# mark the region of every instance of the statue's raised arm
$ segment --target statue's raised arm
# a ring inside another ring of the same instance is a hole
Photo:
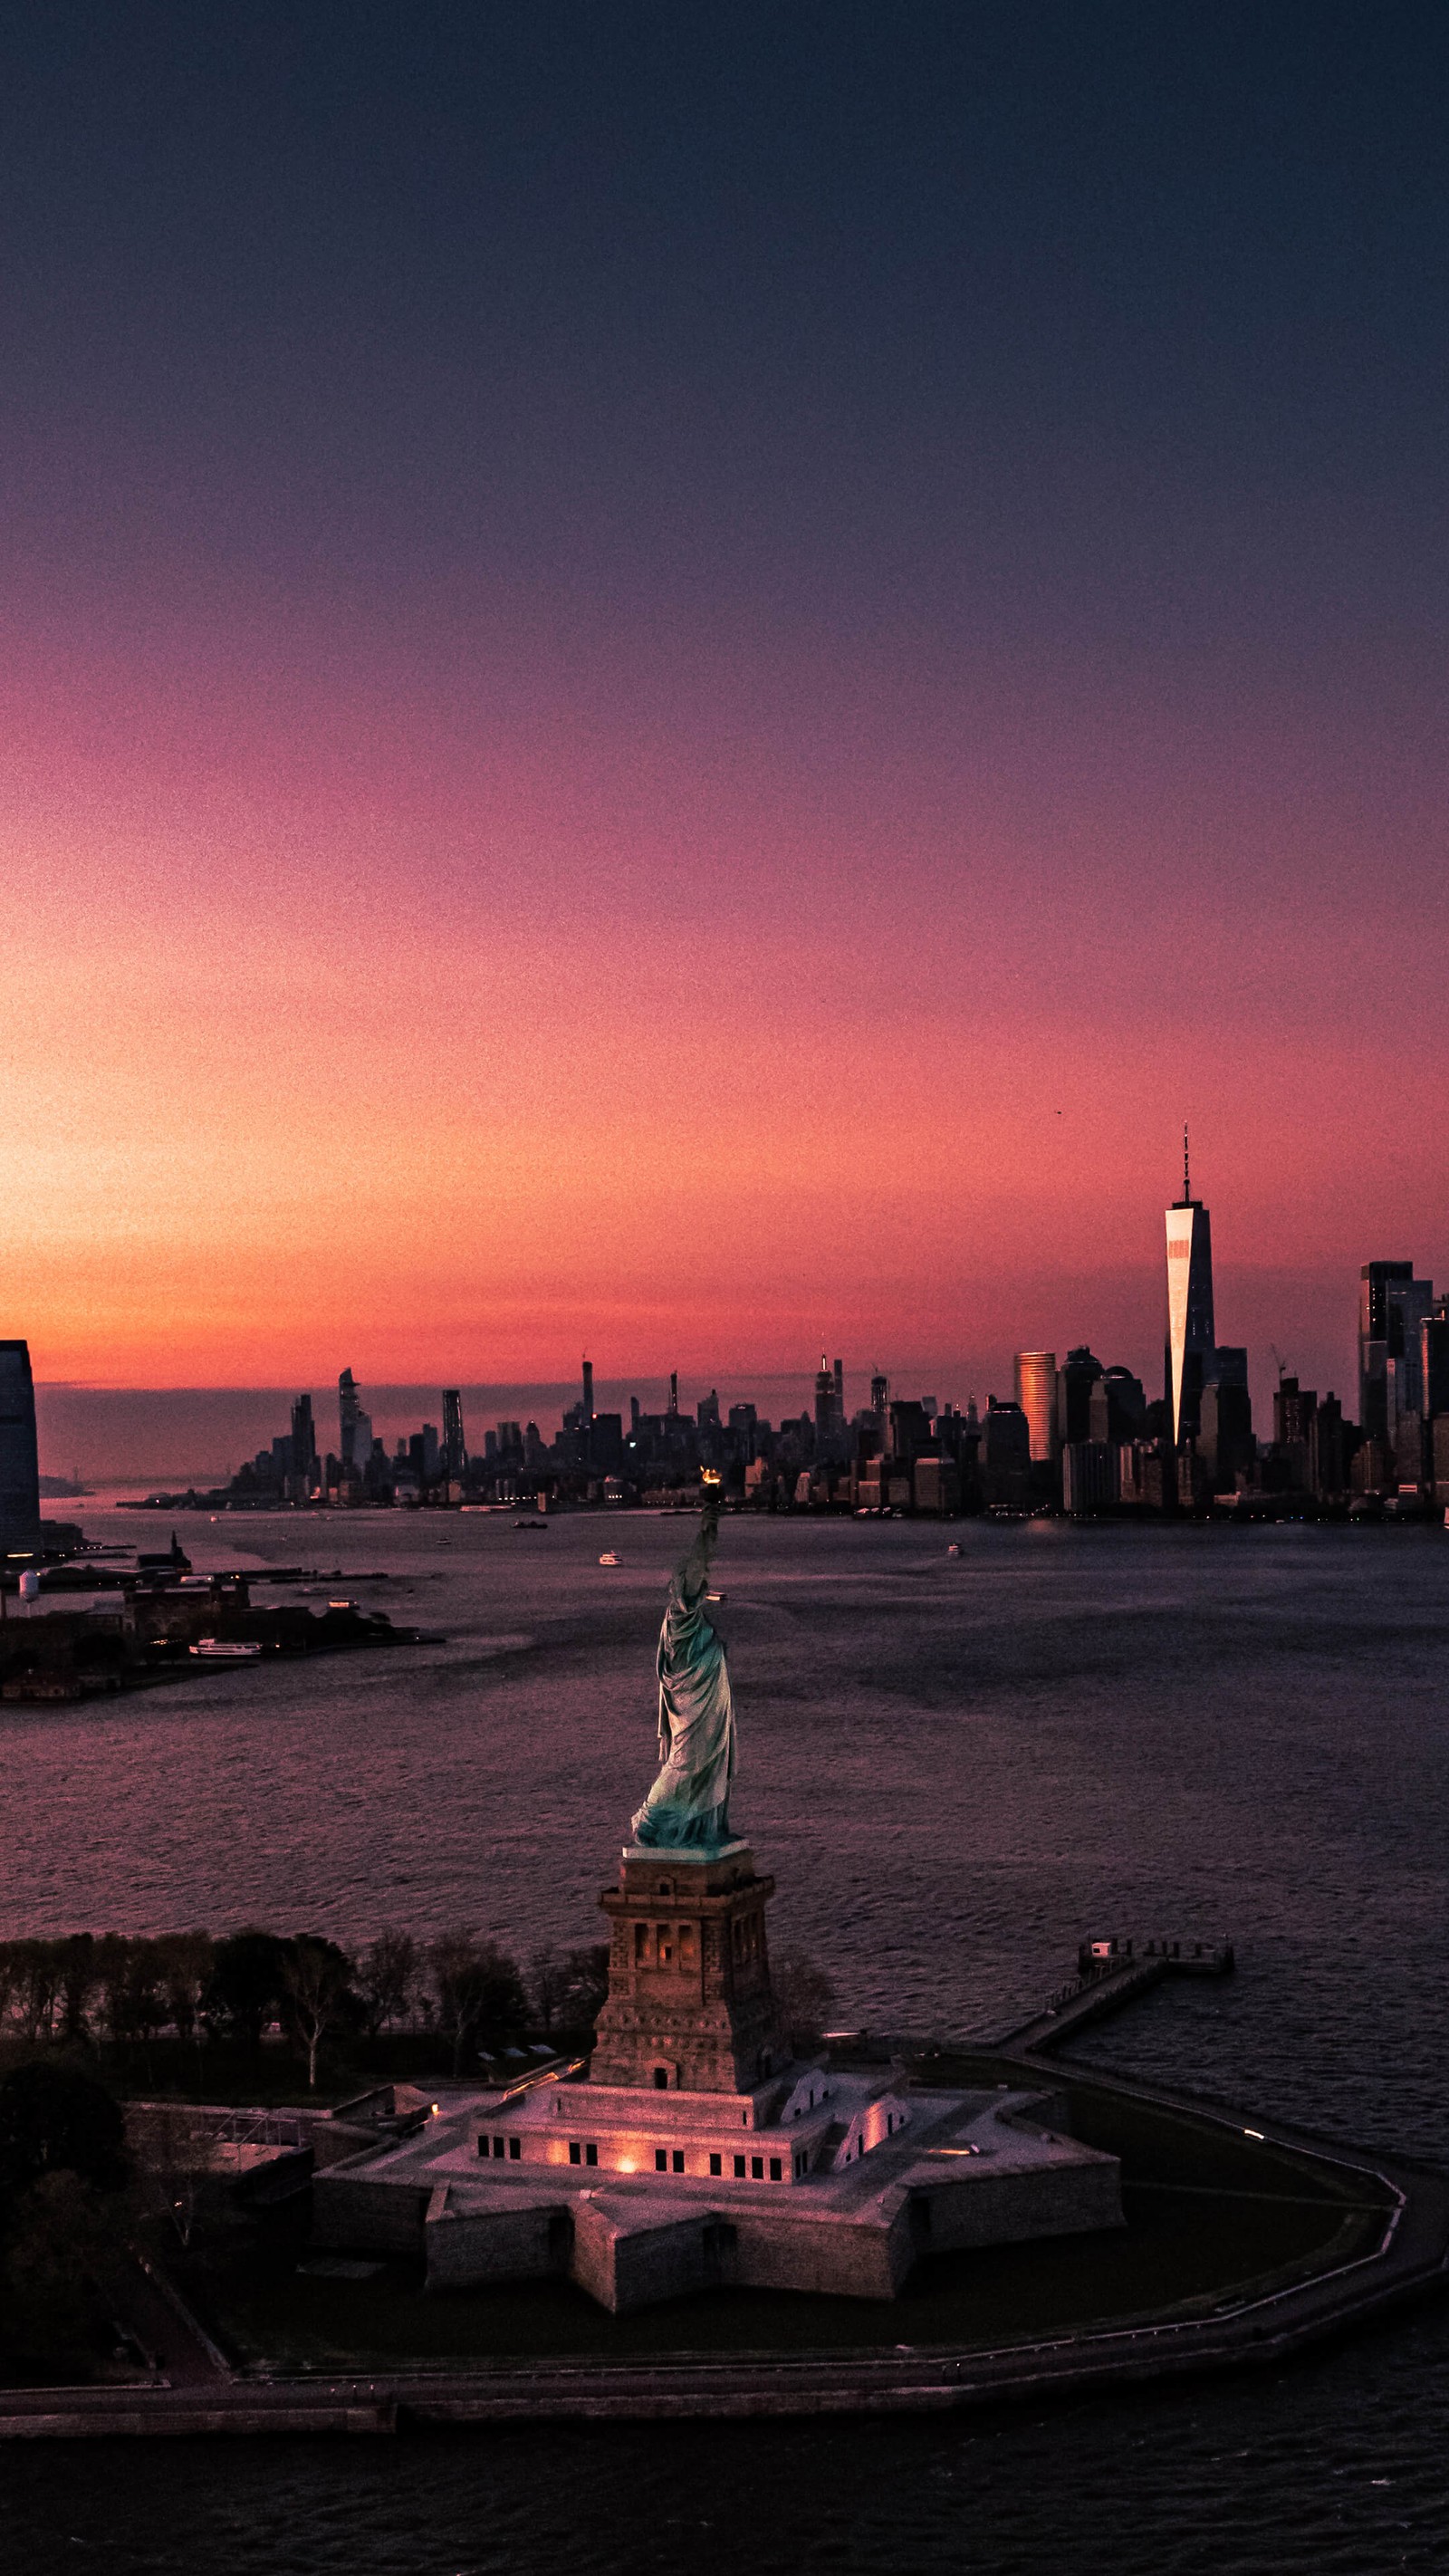
[[[720,1500],[717,1488],[708,1492],[693,1546],[672,1577],[658,1647],[660,1773],[632,1824],[636,1843],[650,1847],[715,1849],[729,1841],[728,1798],[736,1758],[733,1707],[724,1647],[707,1616],[709,1567],[718,1532]]]

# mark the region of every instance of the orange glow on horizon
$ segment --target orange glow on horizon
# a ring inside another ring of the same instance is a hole
[[[1445,1267],[1449,1156],[1438,1122],[1385,1115],[1405,1079],[1401,1011],[1384,1018],[1364,983],[1354,907],[1365,855],[1345,843],[1310,915],[1291,876],[1253,873],[1228,818],[1208,852],[1145,796],[1116,816],[1099,779],[1080,783],[1060,840],[1003,795],[955,783],[928,831],[881,793],[816,801],[765,748],[725,776],[698,752],[694,772],[625,722],[593,771],[558,702],[472,743],[457,707],[260,691],[222,670],[219,701],[177,665],[127,682],[102,666],[11,700],[19,749],[0,834],[12,948],[3,1069],[7,1189],[4,1330],[29,1336],[39,1377],[126,1386],[314,1384],[346,1362],[371,1382],[571,1379],[586,1342],[606,1376],[806,1370],[821,1342],[886,1361],[1129,1334],[1139,1364],[1160,1332],[1160,1226],[1187,1113],[1221,1275],[1322,1310],[1331,1288],[1348,1318],[1357,1263],[1384,1250]],[[1449,1039],[1428,1006],[1419,1012],[1414,1085],[1430,1098]],[[1043,777],[1066,761],[1069,734],[1043,752]]]

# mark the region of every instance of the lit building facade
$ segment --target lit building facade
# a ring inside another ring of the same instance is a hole
[[[1185,1169],[1185,1196],[1166,1210],[1168,1314],[1167,1375],[1174,1444],[1199,1430],[1202,1389],[1208,1377],[1215,1346],[1215,1331],[1210,1216],[1207,1206],[1187,1195]]]
[[[1057,1453],[1056,1422],[1056,1354],[1044,1351],[1024,1351],[1016,1353],[1014,1361],[1014,1381],[1015,1401],[1027,1418],[1031,1463],[1049,1463]]]

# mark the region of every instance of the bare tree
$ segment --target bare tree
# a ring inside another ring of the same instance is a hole
[[[560,2015],[567,1981],[567,1970],[555,1947],[550,1944],[535,1950],[530,1964],[529,1998],[538,2028],[545,2039],[551,2039]]]
[[[418,1946],[411,1935],[395,1926],[383,1926],[363,1955],[359,1966],[358,1991],[369,2034],[374,2040],[382,2029],[404,2019],[412,2002],[419,1968]]]
[[[306,2051],[309,2089],[315,2089],[318,2051],[325,2034],[354,2016],[353,1961],[335,1944],[320,1937],[303,1935],[290,1944],[282,1973],[290,2017]]]
[[[60,1943],[59,1988],[62,2033],[67,2042],[83,2041],[89,2036],[88,2019],[91,2004],[100,1984],[100,1968],[97,1946],[91,1933],[79,1933]]]
[[[131,2194],[138,2214],[161,2218],[175,2230],[183,2249],[189,2248],[200,2201],[200,2173],[207,2152],[195,2136],[191,2117],[182,2107],[166,2104],[151,2111],[139,2139]]]
[[[15,1945],[19,1953],[17,1986],[20,2024],[26,2041],[33,2046],[53,2033],[56,2006],[60,1993],[63,1943],[41,1939],[29,1939]]]
[[[210,1936],[200,1930],[162,1935],[155,1944],[157,1975],[171,2025],[182,2044],[190,2044],[198,2035],[202,2005],[214,1966],[214,1947]]]
[[[0,2027],[11,2022],[21,1995],[23,1978],[22,1943],[14,1940],[0,1942]]]
[[[497,2038],[524,2027],[528,2009],[515,1963],[491,1941],[477,1942],[464,1931],[452,1930],[431,1943],[427,1955],[438,1999],[440,2026],[453,2043],[453,2077],[461,2076],[466,2049],[481,2035]]]

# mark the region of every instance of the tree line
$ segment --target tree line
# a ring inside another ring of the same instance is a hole
[[[526,1975],[502,1946],[455,1928],[423,1942],[404,1929],[390,1925],[355,1950],[316,1933],[284,1935],[256,1926],[215,1938],[202,1931],[146,1936],[76,1934],[0,1942],[0,2034],[33,2049],[59,2044],[124,2056],[169,2035],[185,2047],[240,2041],[256,2054],[274,2028],[306,2059],[309,2086],[314,2087],[323,2044],[377,2040],[389,2033],[429,2034],[448,2046],[456,2077],[477,2053],[513,2045],[529,2034],[557,2041],[587,2040],[607,1990],[607,1945],[536,1952]]]

